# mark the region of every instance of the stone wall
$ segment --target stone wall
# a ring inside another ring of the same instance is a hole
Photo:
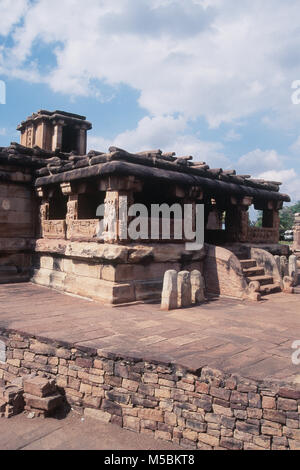
[[[14,166],[5,165],[0,167],[2,178],[0,185],[0,282],[21,281],[29,280],[30,274],[29,270],[30,266],[30,258],[33,246],[33,238],[35,237],[36,223],[36,212],[37,208],[34,193],[31,187],[31,183],[32,177],[29,170],[21,169]]]
[[[179,272],[184,269],[191,271],[195,269],[202,271],[202,260],[205,255],[205,251],[187,253],[182,246],[169,244],[145,245],[119,245],[101,244],[93,242],[74,242],[59,240],[39,239],[36,244],[33,264],[34,272],[31,280],[38,284],[101,301],[115,304],[138,301],[155,300],[160,301],[164,274],[167,270],[174,269]]]
[[[289,385],[277,382],[256,382],[205,367],[201,370],[189,371],[177,365],[167,364],[136,358],[127,358],[97,350],[77,347],[70,345],[2,330],[0,338],[6,345],[6,362],[0,362],[0,378],[7,383],[11,382],[15,377],[34,372],[54,379],[70,405],[83,411],[86,416],[113,423],[130,430],[147,434],[159,439],[167,440],[191,449],[277,450],[300,449],[300,388],[296,385]]]

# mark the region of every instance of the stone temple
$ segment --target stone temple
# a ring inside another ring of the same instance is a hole
[[[21,136],[21,144],[13,143],[8,147],[0,148],[0,283],[30,281],[34,283],[107,303],[118,304],[140,301],[158,301],[161,296],[164,273],[169,270],[184,271],[200,270],[204,278],[207,293],[243,299],[253,298],[253,290],[260,295],[282,290],[284,286],[278,257],[288,255],[288,247],[279,244],[279,212],[285,202],[290,202],[289,196],[279,192],[280,183],[253,179],[248,175],[239,175],[233,170],[212,169],[204,162],[194,162],[191,156],[181,156],[156,150],[145,151],[133,154],[112,146],[108,152],[93,151],[87,152],[87,131],[93,127],[83,116],[60,111],[52,112],[41,110],[29,117],[18,126]],[[109,219],[112,206],[118,212],[121,196],[127,196],[128,204],[141,203],[148,207],[152,204],[203,204],[205,219],[205,246],[199,251],[188,251],[184,239],[176,240],[172,229],[168,240],[139,239],[135,241],[121,237],[122,221],[118,221],[114,237],[108,229],[103,240],[97,236],[100,219]],[[254,227],[249,223],[249,210],[251,206],[263,212],[262,228]],[[106,202],[104,216],[97,216],[97,207]]]
[[[300,216],[295,216],[294,246],[279,244],[279,211],[290,198],[279,191],[280,183],[254,179],[196,161],[191,157],[155,150],[133,153],[114,147],[105,152],[87,150],[87,131],[92,127],[85,117],[61,111],[41,111],[32,115],[19,126],[22,141],[0,149],[0,419],[9,418],[24,411],[29,416],[60,417],[71,409],[88,419],[93,418],[192,450],[300,450],[300,353],[299,302],[297,285],[300,253]],[[204,238],[191,248],[194,241],[184,229],[178,237],[178,229],[186,219],[184,210],[188,204],[190,232],[196,232],[199,209]],[[141,208],[140,236],[134,237],[128,227],[138,219],[131,212],[133,202]],[[250,206],[262,211],[262,228],[249,223]],[[149,206],[172,207],[180,208],[169,217],[161,211],[150,217]],[[166,219],[170,229],[164,232]],[[151,231],[154,218],[156,230]]]

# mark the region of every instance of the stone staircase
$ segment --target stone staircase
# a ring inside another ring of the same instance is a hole
[[[243,270],[243,273],[248,284],[250,284],[250,282],[257,281],[260,283],[260,291],[259,291],[261,295],[266,295],[281,291],[281,288],[279,284],[274,282],[274,280],[272,276],[266,274],[264,267],[258,266],[256,259],[239,259]]]

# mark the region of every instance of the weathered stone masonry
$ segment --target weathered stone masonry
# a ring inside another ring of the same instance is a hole
[[[30,116],[18,126],[21,136],[21,145],[14,142],[8,147],[0,147],[0,219],[0,282],[32,281],[45,286],[115,304],[139,301],[160,300],[164,272],[170,269],[191,271],[195,269],[202,273],[210,293],[259,300],[260,296],[284,288],[277,280],[277,273],[269,273],[254,260],[247,269],[233,257],[238,245],[256,246],[283,255],[279,239],[279,212],[285,202],[290,202],[289,196],[279,192],[280,183],[274,181],[256,180],[247,175],[238,175],[235,170],[212,169],[204,162],[193,161],[191,156],[177,157],[174,152],[164,153],[160,150],[151,150],[133,154],[112,146],[107,153],[92,150],[86,153],[87,132],[92,126],[84,116],[64,112],[40,110]],[[186,253],[184,236],[177,239],[174,218],[170,222],[170,232],[166,238],[161,237],[163,230],[157,216],[159,237],[149,232],[149,237],[144,234],[138,242],[143,252],[142,259],[127,257],[119,262],[110,251],[125,248],[135,251],[135,242],[128,237],[123,237],[126,225],[120,210],[126,196],[129,207],[134,203],[142,204],[149,210],[151,204],[176,204],[182,213],[179,219],[183,220],[183,209],[187,203],[192,206],[192,223],[196,224],[196,204],[203,204],[204,214],[203,226],[209,259],[203,264],[206,253],[200,249],[196,259],[194,251]],[[263,212],[262,228],[252,227],[249,223],[249,209],[252,205]],[[180,252],[169,264],[168,255],[175,250],[174,244]],[[217,258],[216,246],[228,251]],[[100,239],[98,232],[102,220],[105,228]],[[102,215],[96,211],[104,202],[106,207]],[[98,253],[102,246],[107,256],[98,257]],[[255,291],[249,284],[256,282]],[[250,260],[239,258],[248,265]],[[114,209],[117,220],[113,220]]]
[[[65,343],[60,343],[2,330],[0,339],[6,343],[6,362],[0,362],[0,379],[8,383],[17,376],[34,372],[56,379],[57,383],[70,405],[84,411],[85,415],[116,424],[127,429],[148,434],[156,438],[170,441],[192,449],[202,449],[267,450],[300,449],[300,387],[296,385],[289,385],[278,382],[257,382],[242,378],[236,375],[227,375],[219,371],[206,367],[196,371],[190,371],[178,365],[166,364],[135,358],[122,357],[102,351],[75,347]]]

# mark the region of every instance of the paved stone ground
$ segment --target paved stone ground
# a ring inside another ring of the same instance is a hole
[[[67,417],[61,420],[51,418],[45,419],[41,418],[29,419],[23,414],[17,416],[10,419],[0,418],[0,450],[115,450],[174,450],[182,448],[171,443],[154,439],[145,435],[132,432],[111,424],[105,424],[92,419],[85,419],[82,421],[80,416],[74,413],[70,413]]]
[[[207,365],[255,379],[275,378],[300,382],[300,366],[293,365],[291,359],[293,342],[300,339],[300,296],[280,293],[265,297],[262,302],[245,302],[229,299],[214,299],[198,307],[161,313],[159,305],[143,304],[119,307],[113,307],[66,295],[53,290],[27,283],[25,284],[0,285],[0,326],[39,336],[118,353],[133,357],[173,362],[186,366],[194,370]]]

